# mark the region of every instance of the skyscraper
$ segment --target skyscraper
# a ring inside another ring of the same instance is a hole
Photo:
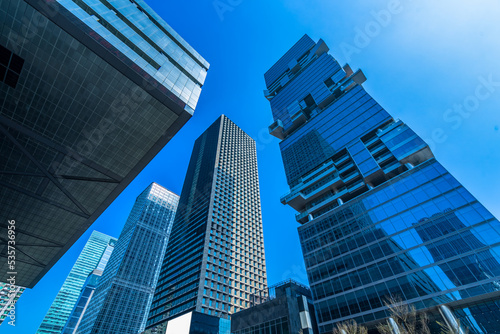
[[[78,298],[88,276],[94,269],[102,270],[105,268],[110,256],[113,251],[116,239],[96,231],[93,231],[89,239],[83,249],[47,313],[36,334],[60,334],[68,319]]]
[[[221,115],[195,142],[180,200],[179,209],[174,222],[171,236],[155,292],[147,324],[148,328],[180,316],[191,311],[195,311],[224,318],[231,314],[249,306],[251,294],[267,286],[259,187],[255,141],[225,116]]]
[[[91,300],[94,294],[99,279],[102,275],[102,270],[98,270],[96,269],[88,276],[81,290],[80,294],[70,315],[61,333],[64,334],[77,334],[79,326],[81,322]]]
[[[142,0],[112,0],[92,1],[70,0],[1,0],[0,13],[0,156],[4,157],[0,162],[0,220],[16,218],[16,235],[16,285],[32,288],[191,117],[196,106],[209,64]],[[0,281],[6,282],[7,261],[0,261]],[[1,242],[0,253],[4,258],[8,247]],[[7,235],[6,226],[0,225],[0,235]]]
[[[179,196],[153,182],[138,196],[117,242],[116,249],[111,258],[99,281],[78,329],[78,333],[128,333],[135,334],[141,332],[144,328],[166,246],[179,200]]]
[[[270,133],[280,139],[280,147],[290,192],[281,198],[281,202],[297,210],[296,220],[301,224],[298,230],[321,333],[330,333],[335,323],[350,319],[372,326],[389,315],[385,303],[391,295],[436,315],[441,314],[447,323],[454,323],[457,317],[471,329],[471,333],[500,332],[498,317],[500,296],[497,289],[500,276],[500,224],[434,157],[426,143],[402,121],[394,119],[360,86],[366,79],[361,70],[353,72],[348,65],[341,67],[331,55],[324,41],[315,42],[305,35],[265,73],[266,87],[265,96],[270,101],[274,122],[269,128]]]

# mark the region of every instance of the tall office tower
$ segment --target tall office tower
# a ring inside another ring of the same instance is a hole
[[[89,275],[86,280],[81,290],[80,294],[66,323],[61,333],[64,334],[77,334],[79,326],[81,322],[91,300],[93,296],[99,280],[102,275],[102,270],[95,269]]]
[[[152,182],[137,198],[118,240],[115,251],[111,257],[108,265],[98,282],[93,296],[82,319],[78,329],[78,333],[130,333],[135,334],[144,330],[149,309],[158,277],[173,221],[179,201],[179,196],[157,184]]]
[[[14,315],[14,321],[15,319],[15,312],[11,312],[15,307],[16,302],[18,301],[23,292],[24,292],[25,288],[5,283],[0,282],[0,326],[6,318],[10,318],[6,321],[9,322],[12,320],[11,315]]]
[[[169,245],[166,253],[150,311],[147,327],[150,328],[186,313],[194,311],[223,318],[249,306],[251,294],[267,286],[266,275],[257,162],[255,141],[225,116],[221,115],[195,142],[182,191],[179,208],[173,226]]]
[[[96,231],[93,231],[89,239],[83,249],[65,281],[48,311],[36,334],[60,334],[64,327],[70,315],[88,276],[94,269],[103,270],[106,266],[113,251],[116,239]]]
[[[196,106],[209,64],[142,0],[0,0],[0,157],[0,221],[16,219],[16,285],[32,288],[189,119]],[[6,282],[7,260],[0,262],[0,281]],[[6,257],[7,245],[0,242],[0,257]],[[6,224],[0,224],[0,235],[7,235]]]
[[[390,295],[411,303],[419,310],[425,310],[451,324],[458,318],[474,333],[500,332],[498,316],[500,309],[498,283],[500,279],[500,224],[434,157],[426,143],[403,122],[392,118],[361,86],[366,79],[361,71],[353,72],[348,65],[341,67],[328,52],[328,47],[321,39],[317,44],[305,34],[265,75],[266,87],[265,96],[270,101],[274,122],[269,129],[271,134],[281,139],[280,145],[286,176],[291,191],[280,199],[298,211],[296,219],[301,225],[298,230],[321,333],[329,333],[336,323],[350,319],[372,326],[389,316],[385,303]]]

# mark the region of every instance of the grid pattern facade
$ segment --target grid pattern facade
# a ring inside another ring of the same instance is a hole
[[[102,276],[99,281],[79,328],[79,333],[137,333],[144,330],[146,319],[156,283],[158,279],[159,271],[179,201],[179,196],[153,182],[138,197],[127,220],[118,240],[116,247]]]
[[[180,201],[181,205],[173,227],[171,242],[168,247],[152,305],[147,326],[151,327],[190,311],[195,311],[224,318],[231,314],[249,306],[251,295],[257,291],[267,286],[258,177],[255,142],[244,132],[224,115],[217,120],[196,140]]]
[[[347,64],[343,68],[327,53],[328,49],[322,40],[315,44],[305,35],[279,62],[290,65],[273,67],[266,78],[280,78],[280,83],[266,81],[268,88],[265,96],[270,100],[275,121],[270,127],[270,133],[281,139],[280,146],[290,191],[280,199],[298,211],[296,218],[301,225],[298,230],[321,333],[329,333],[337,322],[352,319],[370,326],[389,316],[385,302],[391,296],[410,302],[418,309],[437,313],[440,306],[446,305],[471,333],[500,333],[500,223],[452,176],[435,159],[426,143],[403,122],[394,119],[360,86],[365,79],[361,71],[353,72]],[[276,68],[282,68],[281,78],[276,73]]]
[[[92,271],[97,268],[104,268],[110,255],[113,247],[108,247],[114,244],[116,239],[96,231],[93,231],[89,239],[83,249],[65,281],[37,331],[37,334],[57,334],[61,333],[79,297],[81,290],[85,283],[87,278]]]
[[[290,334],[294,333],[313,334],[317,334],[317,327],[314,315],[314,309],[310,288],[292,280],[288,280],[267,288],[260,292],[255,297],[253,305],[249,308],[236,313],[231,316],[231,329],[233,334],[252,334],[256,333],[279,334]]]
[[[96,1],[2,0],[0,8],[0,141],[0,154],[3,158],[0,163],[0,216],[3,221],[15,218],[19,251],[17,255],[17,284],[31,288],[67,250],[185,123],[192,115],[208,65],[197,53],[142,1]],[[1,281],[6,281],[6,261],[1,261]],[[147,56],[159,64],[159,70],[146,63]],[[0,244],[0,254],[6,254],[6,246]],[[2,224],[0,233],[6,233]],[[39,248],[27,245],[44,245]]]
[[[71,313],[62,331],[63,334],[67,334],[76,333],[90,301],[93,295],[99,279],[108,262],[116,244],[115,240],[111,240],[104,252],[96,268],[87,278]]]
[[[254,325],[244,329],[233,331],[233,334],[290,334],[289,324],[288,321],[288,317],[282,317],[282,318],[270,320],[261,324]]]
[[[102,271],[98,271],[94,270],[92,274],[88,277],[83,287],[76,303],[61,333],[64,334],[76,334],[80,323],[84,315],[90,301],[94,293],[98,280],[102,274]]]
[[[173,30],[170,26],[155,14],[151,8],[143,1],[113,0],[96,0],[92,1],[74,0],[58,0],[57,2],[69,11],[82,22],[156,80],[164,87],[173,93],[193,110],[196,106],[208,68],[208,63],[178,35]]]

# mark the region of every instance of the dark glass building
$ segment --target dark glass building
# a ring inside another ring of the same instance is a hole
[[[224,318],[249,306],[251,295],[267,286],[256,150],[255,141],[223,114],[196,140],[183,187],[179,205],[148,319],[147,328],[151,328],[184,314],[193,311]]]
[[[402,121],[394,119],[360,86],[366,79],[360,70],[353,72],[348,64],[342,67],[328,52],[328,48],[322,40],[316,43],[305,35],[265,73],[266,87],[265,96],[270,101],[274,122],[269,128],[271,134],[281,139],[280,147],[290,192],[281,198],[281,202],[297,210],[296,220],[301,224],[298,230],[321,333],[329,333],[337,322],[352,319],[371,327],[389,315],[385,303],[390,295],[411,303],[419,310],[425,310],[451,324],[458,320],[473,333],[500,333],[500,292],[498,288],[500,280],[500,224],[434,157],[426,143]]]
[[[293,334],[298,333],[301,329],[303,334],[318,334],[311,292],[309,288],[299,283],[292,280],[287,280],[260,291],[252,296],[252,306],[247,309],[239,311],[231,316],[231,334]]]
[[[209,64],[142,0],[103,0],[93,1],[71,0],[0,0],[0,157],[0,220],[16,219],[16,257],[17,285],[30,288],[42,277],[190,118],[196,106]],[[6,282],[7,261],[1,260],[0,281]],[[3,240],[0,244],[0,255],[5,258],[6,246]],[[1,224],[0,233],[6,235],[6,224]]]
[[[126,333],[135,334],[144,330],[149,309],[174,218],[178,206],[179,196],[153,182],[138,196],[117,242],[116,249],[110,258],[107,266],[97,284],[94,294],[80,323],[77,333],[84,334],[99,334]]]

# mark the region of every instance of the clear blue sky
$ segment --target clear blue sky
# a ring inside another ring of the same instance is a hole
[[[118,237],[135,199],[145,187],[154,181],[180,194],[194,140],[221,114],[225,114],[257,141],[268,280],[271,285],[289,277],[307,283],[293,210],[280,204],[279,197],[288,191],[277,140],[267,134],[267,127],[271,122],[271,110],[262,93],[264,87],[263,73],[306,32],[315,40],[322,38],[342,65],[348,62],[353,69],[362,68],[368,79],[363,87],[396,118],[400,118],[431,144],[437,158],[460,181],[496,216],[500,217],[500,22],[500,3],[494,0],[432,1],[389,0],[339,1],[260,0],[176,1],[146,0],[168,23],[212,64],[194,116],[174,138],[115,201],[95,223],[38,284],[34,289],[25,292],[18,303],[16,328],[9,327],[6,322],[0,327],[0,333],[30,334],[35,332],[93,229]],[[484,85],[489,79],[494,84]]]

